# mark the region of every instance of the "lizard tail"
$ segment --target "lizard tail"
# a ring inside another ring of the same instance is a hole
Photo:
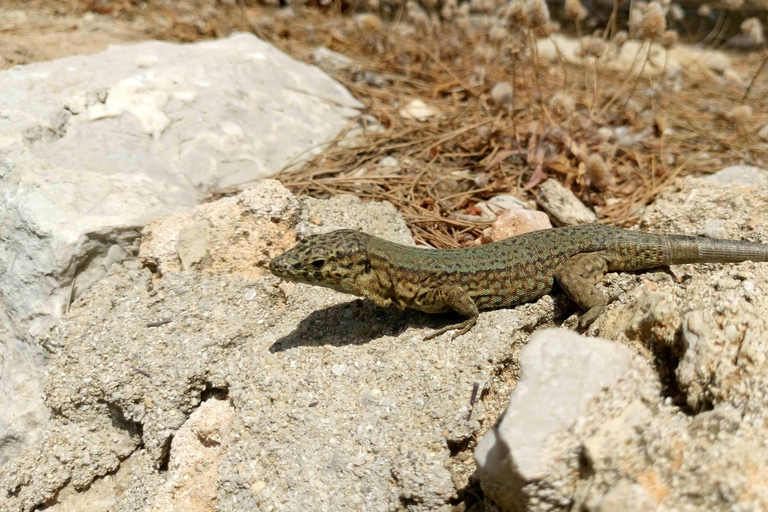
[[[744,241],[702,238],[698,237],[680,236],[669,235],[664,237],[666,248],[665,252],[668,260],[667,264],[704,263],[721,263],[750,261],[759,262],[768,261],[768,244],[763,244]]]

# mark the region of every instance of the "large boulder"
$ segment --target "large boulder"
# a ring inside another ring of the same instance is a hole
[[[337,136],[360,106],[348,91],[317,68],[296,61],[252,35],[240,34],[221,40],[188,45],[154,42],[112,47],[103,53],[15,67],[0,73],[0,311],[0,441],[0,463],[40,436],[48,414],[41,404],[45,354],[35,341],[66,310],[72,301],[107,273],[110,266],[138,254],[140,230],[153,218],[188,209],[200,203],[211,190],[244,184],[274,174]]]
[[[0,196],[0,295],[9,320],[36,335],[62,313],[75,296],[105,274],[106,267],[136,252],[139,229],[153,218],[197,205],[212,190],[241,185],[270,175],[336,137],[360,105],[345,88],[316,68],[296,61],[251,34],[240,34],[221,40],[185,45],[157,42],[111,47],[107,52],[15,67],[0,73],[0,181],[3,190]]]

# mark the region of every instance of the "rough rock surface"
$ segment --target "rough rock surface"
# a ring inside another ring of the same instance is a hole
[[[173,482],[185,481],[174,446],[197,431],[216,453],[189,489],[211,490],[205,481],[216,478],[216,510],[450,510],[458,501],[495,511],[489,497],[473,505],[477,479],[472,455],[476,443],[498,418],[520,374],[518,352],[536,328],[575,325],[571,304],[558,295],[516,308],[483,313],[475,330],[452,341],[449,335],[425,342],[423,335],[456,318],[386,309],[329,290],[282,282],[263,273],[262,261],[284,249],[281,229],[312,233],[348,226],[406,243],[410,235],[391,205],[366,203],[347,197],[324,200],[297,200],[269,180],[253,190],[194,209],[186,217],[152,224],[142,256],[157,262],[155,274],[132,259],[121,264],[74,302],[67,318],[44,338],[55,357],[46,382],[46,403],[52,412],[45,440],[0,467],[0,497],[9,511],[30,510],[44,503],[70,511],[91,499],[95,510],[136,511],[160,506]],[[675,266],[670,273],[610,274],[601,285],[615,300],[587,332],[630,347],[636,354],[623,377],[595,395],[573,421],[545,437],[538,461],[541,477],[523,488],[531,510],[735,510],[759,510],[768,508],[766,428],[768,343],[763,316],[768,307],[767,264]],[[714,219],[727,236],[768,242],[767,197],[762,189],[687,179],[647,210],[643,229],[694,234],[707,233]],[[178,244],[181,232],[199,234],[202,221],[208,223],[208,250],[184,271],[182,254],[195,244]],[[233,420],[200,429],[195,412],[213,400],[227,401]],[[251,240],[264,240],[249,257],[238,242],[237,224],[248,226]]]
[[[66,311],[72,299],[107,274],[109,267],[137,253],[141,228],[153,218],[197,205],[211,189],[241,184],[274,173],[298,155],[337,135],[355,110],[338,105],[357,105],[348,92],[318,69],[298,62],[251,35],[241,34],[226,39],[189,45],[155,42],[113,47],[103,53],[15,67],[0,73],[0,226],[0,322],[9,328],[0,340],[0,462],[39,437],[48,412],[42,407],[43,354],[34,341],[52,321]],[[200,222],[177,236],[185,269],[199,265],[208,255],[200,241],[209,237],[214,246],[221,237]]]
[[[632,347],[645,357],[620,379],[596,396],[570,426],[548,435],[538,463],[544,477],[523,487],[521,494],[532,511],[585,510],[590,512],[663,510],[722,511],[768,510],[768,376],[768,326],[764,318],[768,305],[768,270],[765,263],[746,262],[732,265],[686,265],[673,267],[671,273],[619,274],[608,275],[602,286],[617,299],[588,331]],[[763,189],[688,177],[660,197],[647,211],[641,226],[646,230],[700,235],[710,233],[715,222],[720,236],[768,243],[768,200]],[[541,407],[548,408],[553,404],[542,400]],[[528,367],[522,362],[523,376]]]
[[[593,210],[588,208],[578,199],[574,193],[555,180],[551,179],[543,183],[538,188],[537,204],[551,217],[553,225],[560,226],[568,226],[586,224],[597,222],[597,217]]]
[[[212,190],[240,185],[275,173],[301,154],[334,137],[346,126],[359,103],[339,84],[317,69],[296,61],[250,34],[240,34],[221,40],[188,45],[154,42],[112,47],[103,53],[15,67],[0,73],[0,178],[3,188],[0,205],[4,239],[0,249],[0,290],[9,319],[38,333],[65,309],[72,297],[103,276],[107,267],[135,252],[140,227],[153,218],[196,205]]]
[[[56,355],[46,382],[47,405],[55,411],[46,440],[0,470],[0,496],[7,497],[9,510],[29,510],[54,498],[59,490],[71,501],[91,483],[103,495],[105,474],[117,482],[127,460],[133,474],[129,487],[122,486],[112,510],[123,511],[156,507],[173,475],[174,441],[206,396],[226,397],[236,414],[220,445],[216,508],[226,511],[262,509],[289,510],[448,510],[471,473],[471,457],[465,447],[491,419],[482,396],[488,392],[492,374],[510,366],[510,354],[537,324],[551,325],[557,307],[550,297],[522,308],[489,313],[469,336],[424,342],[422,336],[453,318],[386,309],[328,290],[287,283],[251,271],[285,248],[281,229],[305,234],[355,226],[399,242],[413,243],[407,228],[390,204],[362,203],[353,197],[297,201],[275,182],[266,181],[240,195],[197,207],[183,221],[176,216],[151,224],[143,256],[154,259],[163,273],[154,275],[133,260],[114,267],[108,276],[75,301],[67,318],[46,337],[46,344]],[[186,272],[173,254],[173,236],[204,219],[211,227],[209,256]],[[247,226],[253,239],[274,240],[266,255],[255,249],[249,265],[242,261],[236,225]],[[286,219],[273,226],[275,211]],[[161,233],[168,237],[166,244],[159,243]]]
[[[43,435],[43,430],[48,419],[48,411],[44,404],[43,391],[45,376],[45,353],[39,345],[30,344],[17,338],[0,325],[0,465],[19,455],[25,446],[40,442]]]
[[[570,331],[559,329],[547,329],[537,332],[519,353],[519,363],[522,369],[522,376],[510,398],[509,405],[500,420],[479,442],[475,451],[479,476],[483,489],[496,503],[511,510],[525,510],[528,504],[526,486],[532,487],[546,476],[546,455],[545,440],[555,431],[572,426],[578,416],[583,414],[590,400],[602,389],[612,384],[629,370],[632,352],[625,347],[608,340],[582,337]]]

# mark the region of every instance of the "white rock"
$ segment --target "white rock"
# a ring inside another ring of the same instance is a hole
[[[513,208],[502,213],[490,228],[485,229],[481,240],[486,243],[491,242],[496,242],[511,237],[533,231],[550,228],[552,227],[549,217],[545,212],[526,210],[519,208]]]
[[[211,190],[244,184],[273,174],[321,142],[335,138],[357,110],[339,105],[360,106],[345,88],[314,67],[298,62],[250,34],[239,34],[225,39],[189,45],[154,42],[112,47],[103,53],[17,67],[0,72],[0,224],[3,238],[0,248],[0,320],[13,328],[15,337],[0,338],[0,462],[39,438],[48,413],[43,404],[42,385],[44,359],[37,346],[22,339],[37,337],[68,308],[70,301],[106,274],[110,266],[136,254],[142,227],[151,219],[196,206]],[[201,259],[200,248],[180,240],[182,257],[187,266]]]
[[[564,226],[587,224],[597,222],[597,218],[595,213],[584,205],[571,191],[567,189],[555,180],[550,179],[540,185],[538,189],[539,193],[537,200],[538,205],[551,216],[555,225]]]
[[[706,179],[720,183],[735,184],[746,186],[759,187],[768,187],[768,170],[753,166],[740,165],[725,168],[707,177]]]
[[[400,115],[404,118],[422,121],[440,114],[440,111],[428,105],[421,100],[415,99],[410,102],[407,106],[400,110]]]
[[[317,46],[313,52],[313,62],[319,67],[328,71],[339,70],[351,68],[354,66],[354,61],[347,56],[331,50],[323,46]]]
[[[550,434],[570,426],[584,410],[595,394],[614,383],[627,371],[631,358],[629,349],[614,342],[598,338],[589,338],[561,329],[547,329],[536,333],[521,351],[519,358],[522,376],[512,394],[502,420],[481,439],[475,451],[481,484],[485,492],[501,506],[511,510],[524,509],[526,497],[522,490],[523,486],[545,476],[542,472],[546,459],[545,441]]]
[[[0,250],[0,292],[12,322],[38,334],[65,309],[71,297],[99,278],[110,264],[134,253],[140,229],[150,219],[196,205],[210,190],[235,186],[274,174],[310,148],[335,137],[355,111],[359,104],[343,87],[316,68],[298,62],[250,34],[238,34],[225,39],[189,45],[154,42],[112,47],[101,54],[68,58],[12,68],[0,74],[0,172],[3,189],[0,204],[4,241]]]
[[[516,196],[508,194],[501,194],[484,201],[478,202],[475,206],[482,211],[482,216],[493,218],[495,215],[510,209],[516,208],[529,209],[527,210],[536,209],[531,207],[525,200],[521,199]]]

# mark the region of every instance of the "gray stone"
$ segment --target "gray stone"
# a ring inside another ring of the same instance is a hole
[[[768,187],[768,171],[759,167],[743,165],[738,165],[725,168],[707,177],[707,180],[725,184],[733,184],[763,188]]]
[[[538,191],[537,202],[540,207],[549,214],[553,222],[557,226],[566,226],[586,224],[597,222],[597,217],[595,213],[584,205],[571,191],[567,189],[554,179],[550,179],[538,186]]]
[[[112,47],[103,53],[15,67],[0,73],[0,223],[4,242],[0,246],[0,322],[8,326],[9,334],[0,339],[0,386],[6,391],[0,399],[0,461],[42,436],[40,429],[49,414],[42,404],[43,355],[34,342],[82,293],[105,276],[111,266],[137,255],[142,227],[151,219],[195,206],[212,190],[242,185],[273,174],[339,133],[347,124],[358,103],[343,87],[316,68],[296,61],[252,35],[240,34],[224,39],[189,45],[154,42]],[[180,250],[187,268],[204,258],[204,233],[195,230],[182,236]]]
[[[346,69],[350,69],[355,67],[353,60],[345,55],[333,51],[323,46],[317,46],[313,52],[313,63],[325,71],[334,71]]]
[[[528,498],[522,490],[530,482],[544,478],[547,461],[546,441],[549,435],[560,429],[567,428],[583,413],[589,401],[602,389],[612,384],[627,371],[632,354],[626,347],[608,340],[584,337],[569,331],[558,329],[550,329],[536,332],[520,353],[521,377],[500,422],[482,438],[474,452],[483,489],[495,502],[509,510],[525,510]]]
[[[178,255],[184,270],[189,270],[195,265],[201,263],[209,253],[210,235],[211,229],[209,223],[205,221],[197,221],[179,232],[177,248]]]
[[[104,53],[21,66],[0,72],[0,161],[4,192],[0,202],[0,219],[4,227],[4,243],[0,251],[0,289],[10,320],[37,335],[68,306],[70,299],[104,274],[101,268],[135,251],[140,228],[150,219],[196,205],[212,190],[240,185],[274,174],[309,150],[334,137],[347,123],[359,104],[342,86],[313,67],[298,62],[250,34],[238,34],[225,39],[189,45],[154,42],[112,47]]]

